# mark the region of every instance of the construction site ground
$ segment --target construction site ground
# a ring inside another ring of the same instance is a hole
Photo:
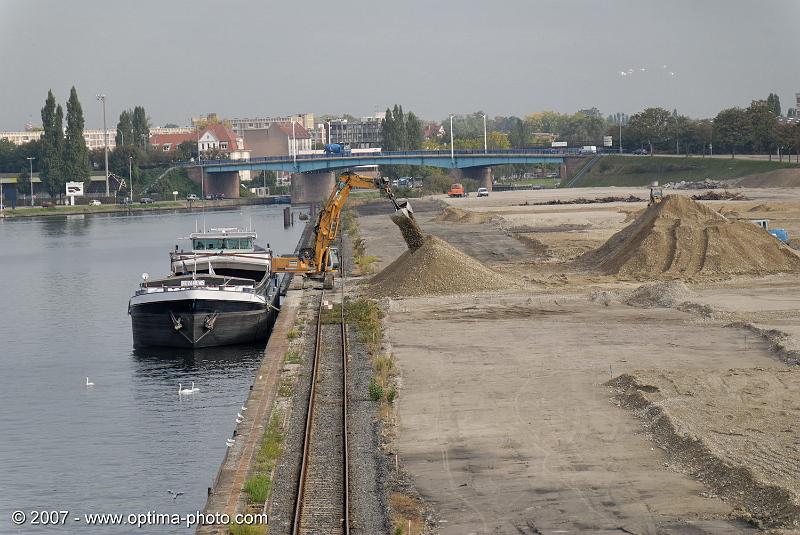
[[[397,403],[398,426],[394,444],[401,464],[414,479],[418,491],[433,508],[441,534],[627,533],[646,534],[796,532],[800,457],[800,377],[794,365],[800,332],[800,276],[795,273],[764,276],[706,277],[645,287],[646,299],[630,299],[632,291],[653,281],[578,270],[571,260],[599,246],[633,220],[646,203],[537,206],[547,200],[634,195],[646,199],[648,190],[640,188],[600,188],[492,193],[488,198],[450,199],[440,196],[411,201],[421,228],[520,284],[506,290],[483,292],[473,287],[461,294],[380,300],[386,311],[386,341],[396,359],[402,385]],[[739,189],[749,200],[703,202],[731,219],[770,218],[770,225],[800,237],[800,189]],[[368,254],[377,256],[379,270],[407,250],[388,208],[378,202],[358,207],[358,221]],[[462,222],[442,220],[442,208],[449,205],[473,214]],[[689,196],[697,191],[665,191]]]

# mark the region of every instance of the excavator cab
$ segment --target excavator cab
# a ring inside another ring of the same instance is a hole
[[[650,188],[650,192],[648,206],[660,203],[662,200],[663,195],[662,188],[658,186],[658,182],[653,182]]]

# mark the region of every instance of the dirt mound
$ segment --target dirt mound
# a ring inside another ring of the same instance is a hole
[[[759,205],[753,207],[749,209],[748,208],[748,212],[766,212],[773,211],[773,208],[767,205],[763,204],[759,204]]]
[[[632,292],[624,302],[629,305],[648,308],[659,307],[673,307],[682,303],[690,299],[694,295],[684,283],[676,281],[648,284],[644,284]]]
[[[622,375],[605,384],[615,390],[615,398],[622,406],[634,410],[652,439],[666,453],[669,465],[702,481],[716,494],[732,504],[746,520],[764,529],[796,528],[800,523],[800,471],[797,467],[800,460],[793,431],[800,411],[792,400],[792,395],[800,384],[800,375],[788,369],[757,369],[726,370],[645,370]]]
[[[374,277],[371,282],[370,293],[377,297],[407,297],[436,294],[440,295],[495,290],[511,287],[513,283],[439,238],[432,236],[425,236],[423,244],[416,250],[409,249]]]
[[[732,222],[706,206],[680,195],[668,195],[661,203],[650,206],[628,226],[614,235],[600,248],[586,253],[576,260],[576,266],[609,274],[617,274],[637,278],[664,278],[671,279],[698,276],[724,276],[740,274],[761,275],[771,273],[800,271],[800,257],[761,228],[746,222]]]
[[[776,187],[800,187],[800,168],[789,168],[787,169],[779,169],[764,173],[752,175],[743,178],[736,184],[741,187],[765,188]]]
[[[440,222],[479,223],[485,223],[491,220],[493,216],[491,214],[464,210],[456,207],[448,206],[443,209],[443,212],[433,220]]]

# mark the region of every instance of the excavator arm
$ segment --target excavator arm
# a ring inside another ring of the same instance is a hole
[[[315,236],[312,248],[302,249],[298,257],[277,257],[272,259],[272,272],[287,272],[314,275],[325,274],[328,270],[330,247],[337,235],[339,230],[341,211],[350,193],[353,188],[376,189],[384,191],[396,210],[408,215],[411,211],[410,206],[406,202],[398,203],[390,188],[388,180],[381,178],[373,179],[349,172],[340,175],[330,196],[320,211],[314,230]]]

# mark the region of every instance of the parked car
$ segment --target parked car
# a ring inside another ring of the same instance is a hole
[[[205,200],[213,200],[214,198],[215,197],[211,194],[208,194],[204,196]]]
[[[637,149],[632,152],[633,155],[647,155],[649,154],[647,149],[641,148],[639,149]]]
[[[120,205],[129,205],[133,204],[133,201],[128,197],[121,197],[123,198],[118,198],[117,203]]]
[[[150,204],[156,202],[151,198],[148,197],[144,197],[139,200],[140,204]]]
[[[91,206],[99,206],[102,204],[100,200],[94,199],[89,202],[90,207]]]
[[[199,200],[199,197],[195,194],[189,194],[186,199],[189,201],[194,201]]]
[[[477,197],[488,197],[489,193],[488,188],[482,187],[477,189]]]

